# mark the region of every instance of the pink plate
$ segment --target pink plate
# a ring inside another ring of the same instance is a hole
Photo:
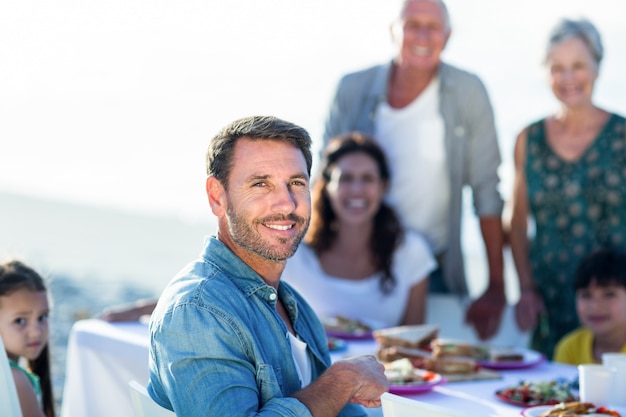
[[[544,355],[540,353],[533,350],[525,349],[520,349],[518,351],[524,355],[524,359],[521,361],[503,362],[481,361],[476,361],[479,365],[485,368],[497,370],[516,369],[520,369],[532,367],[537,365],[545,361],[546,359]]]
[[[547,406],[551,407],[559,402],[558,401],[552,400],[545,404],[536,404],[532,405],[527,402],[518,401],[510,399],[504,396],[503,393],[506,390],[498,390],[495,394],[500,400],[509,404],[521,407],[530,407],[530,408]]]
[[[413,384],[393,385],[389,385],[389,392],[393,394],[400,395],[408,395],[420,393],[428,391],[434,387],[446,383],[445,378],[439,374],[434,374],[435,378],[431,381]],[[432,372],[416,369],[417,374],[423,373],[430,373]]]
[[[372,340],[373,338],[372,332],[346,332],[328,329],[326,329],[326,333],[328,337],[334,337],[339,339],[348,340]]]

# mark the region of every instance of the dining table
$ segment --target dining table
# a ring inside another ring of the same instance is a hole
[[[132,417],[133,413],[128,384],[131,379],[146,385],[148,380],[148,360],[149,338],[148,328],[146,322],[112,323],[97,319],[86,319],[75,322],[70,333],[66,366],[66,378],[63,393],[61,417],[96,417],[103,416]],[[528,366],[512,369],[496,369],[494,378],[481,380],[446,382],[418,392],[403,394],[409,398],[453,409],[471,411],[471,415],[513,417],[520,416],[524,407],[508,403],[497,396],[496,391],[516,385],[521,381],[537,382],[563,378],[572,381],[577,375],[577,367],[541,359]],[[340,350],[331,353],[332,360],[337,361],[347,357],[364,354],[375,354],[377,350],[376,342],[369,337],[358,340],[345,340]],[[381,408],[372,408],[368,410],[369,416],[383,416]]]

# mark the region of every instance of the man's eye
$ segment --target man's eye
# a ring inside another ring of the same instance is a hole
[[[265,187],[266,185],[266,183],[264,182],[255,182],[257,183],[253,183],[253,187]]]

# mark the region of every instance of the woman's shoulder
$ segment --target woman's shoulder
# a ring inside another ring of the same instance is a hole
[[[544,140],[542,139],[545,135],[545,126],[550,117],[551,116],[546,116],[535,120],[526,125],[519,133],[517,137],[516,143],[517,147],[524,143],[524,148],[528,142],[532,143]]]
[[[523,130],[524,131],[528,134],[532,134],[537,132],[539,130],[543,130],[546,123],[550,117],[551,116],[547,116],[545,117],[537,118],[525,126]]]
[[[396,250],[394,254],[394,271],[400,276],[408,276],[412,284],[415,276],[422,278],[430,274],[437,266],[437,262],[429,245],[426,239],[422,234],[412,231],[405,231],[403,242]]]
[[[613,121],[614,123],[623,127],[626,123],[626,118],[622,115],[618,113],[613,112],[609,112],[609,121]]]

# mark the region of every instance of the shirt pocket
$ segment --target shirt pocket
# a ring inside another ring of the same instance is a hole
[[[277,398],[283,397],[283,391],[282,393],[283,384],[281,368],[279,367],[273,367],[267,364],[260,364],[257,370],[257,382],[262,404],[273,398],[279,397]]]

